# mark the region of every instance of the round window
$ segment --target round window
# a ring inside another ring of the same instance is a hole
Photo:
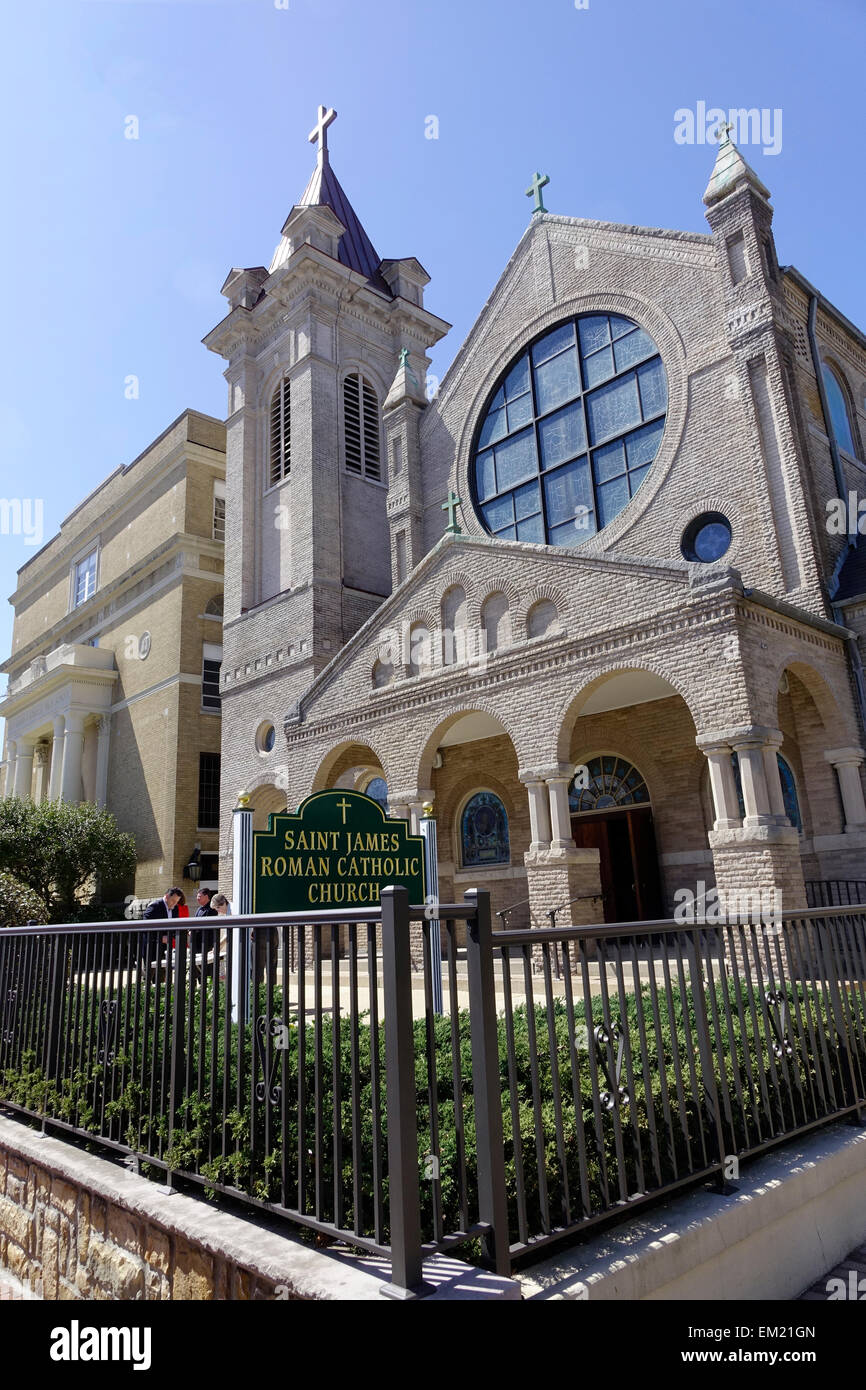
[[[667,378],[658,348],[646,331],[629,318],[613,314],[586,314],[559,324],[522,353],[504,374],[488,406],[477,435],[470,470],[474,507],[486,530],[497,538],[572,547],[580,544],[617,517],[644,480],[656,456],[664,432],[667,404]]]
[[[690,562],[711,563],[720,559],[728,550],[732,541],[732,528],[726,517],[720,513],[705,513],[691,522],[684,533],[681,544],[682,555]]]
[[[274,725],[267,721],[260,725],[256,735],[256,746],[259,752],[263,754],[268,754],[274,749],[276,736]]]

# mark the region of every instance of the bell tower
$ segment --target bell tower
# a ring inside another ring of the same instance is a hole
[[[224,775],[229,748],[248,748],[254,760],[257,722],[266,716],[280,729],[284,715],[392,589],[387,501],[390,461],[386,453],[382,408],[402,360],[424,381],[429,364],[427,351],[450,326],[424,309],[423,292],[430,278],[415,258],[381,260],[331,166],[328,139],[337,112],[321,105],[309,140],[316,146],[316,164],[305,189],[288,214],[269,267],[232,268],[222,288],[229,312],[203,342],[225,360],[228,385],[225,594],[222,676]],[[249,778],[238,765],[231,796]]]

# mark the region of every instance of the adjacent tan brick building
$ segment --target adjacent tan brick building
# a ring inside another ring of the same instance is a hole
[[[230,312],[204,341],[228,363],[227,509],[235,545],[227,556],[223,673],[223,870],[228,878],[232,811],[238,791],[250,792],[258,820],[324,786],[386,787],[391,812],[416,818],[428,799],[438,814],[442,896],[485,885],[511,921],[630,919],[670,913],[681,888],[781,889],[785,907],[802,905],[805,879],[865,878],[863,646],[866,641],[866,568],[856,530],[834,528],[827,509],[866,481],[866,338],[776,253],[768,190],[725,134],[705,196],[707,234],[624,226],[537,212],[435,396],[425,388],[429,349],[448,329],[423,306],[427,274],[415,259],[380,260],[335,177],[321,132],[317,169],[287,220],[270,268],[232,269],[224,287]]]
[[[124,887],[140,897],[154,897],[182,879],[195,847],[201,853],[204,882],[216,883],[220,721],[218,676],[222,639],[225,463],[223,422],[189,410],[132,463],[116,470],[62,522],[60,532],[20,570],[14,604],[13,651],[1,669],[10,677],[0,713],[5,719],[4,795],[91,801],[105,805],[136,841],[138,860],[135,882]]]

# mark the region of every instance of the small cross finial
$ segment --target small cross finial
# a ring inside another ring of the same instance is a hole
[[[327,130],[337,117],[337,112],[332,108],[328,108],[320,104],[318,110],[318,117],[316,125],[308,137],[309,142],[318,144],[318,156],[320,160],[325,161],[328,153],[327,136]]]
[[[550,181],[549,176],[536,172],[533,176],[530,186],[526,191],[526,197],[534,197],[535,201],[535,205],[533,209],[533,216],[538,213],[542,213],[547,211],[544,205],[542,195],[542,189],[548,185]]]
[[[410,350],[404,346],[399,353],[399,357],[400,367],[406,370],[407,374],[412,382],[419,387],[418,379],[409,362]]]
[[[445,529],[445,533],[457,535],[461,534],[461,529],[456,521],[456,512],[458,507],[462,505],[461,500],[452,488],[449,492],[447,500],[442,505],[442,510],[447,510],[449,517],[448,524]]]
[[[731,123],[727,121],[722,121],[717,128],[715,132],[717,140],[720,144],[726,139],[733,127]]]

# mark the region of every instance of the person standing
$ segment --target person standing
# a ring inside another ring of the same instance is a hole
[[[172,918],[183,895],[181,889],[172,886],[161,898],[156,899],[149,904],[143,915],[143,919],[148,921]],[[141,932],[139,938],[139,956],[142,961],[147,960],[149,953],[149,943],[152,939],[153,934],[149,932]],[[157,948],[152,957],[156,959],[167,955],[169,938],[166,933],[159,938]]]
[[[215,930],[195,930],[191,935],[191,949],[194,954],[200,953],[204,955],[214,946],[216,937]],[[218,915],[216,910],[212,904],[213,890],[206,887],[199,887],[196,896],[197,902],[196,919],[204,917],[213,917]]]

